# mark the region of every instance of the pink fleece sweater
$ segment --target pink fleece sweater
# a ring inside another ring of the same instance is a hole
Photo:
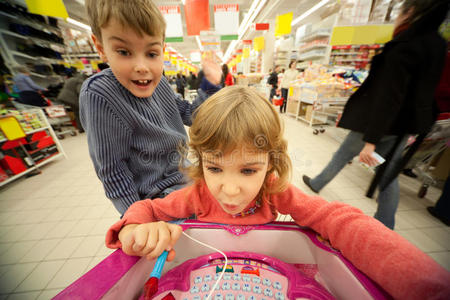
[[[243,225],[264,224],[275,220],[278,212],[282,214],[290,214],[299,225],[309,227],[325,238],[361,271],[381,286],[396,299],[450,299],[450,273],[428,256],[394,231],[390,230],[377,220],[364,214],[358,209],[340,202],[334,202],[330,203],[317,196],[308,196],[291,184],[286,191],[270,196],[270,201],[262,201],[262,205],[253,214],[242,217],[234,217],[224,212],[207,188],[203,180],[198,184],[173,192],[163,199],[145,200],[135,202],[126,212],[123,218],[112,226],[108,231],[106,237],[106,245],[110,248],[120,248],[121,244],[118,238],[118,234],[122,227],[128,224],[139,224],[157,221],[168,221],[181,218],[186,218],[195,213],[198,220],[217,223]],[[254,200],[248,207],[256,205]]]

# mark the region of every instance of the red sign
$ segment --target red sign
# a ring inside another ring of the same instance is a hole
[[[186,21],[187,33],[190,36],[195,35],[199,35],[201,31],[206,31],[210,30],[209,2],[209,0],[186,0],[184,8],[185,10],[185,17]]]
[[[257,23],[254,25],[255,29],[256,30],[269,30],[269,23]]]

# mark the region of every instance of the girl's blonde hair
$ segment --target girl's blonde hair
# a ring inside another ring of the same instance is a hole
[[[189,159],[194,163],[190,166],[186,167],[188,174],[193,180],[198,181],[204,178],[202,162],[202,153],[219,153],[223,155],[230,153],[239,147],[243,149],[261,151],[269,154],[269,164],[270,168],[266,176],[261,192],[269,194],[280,192],[286,189],[290,179],[291,171],[291,162],[287,152],[287,143],[283,136],[283,126],[277,112],[266,99],[252,88],[237,86],[229,86],[219,91],[204,102],[195,113],[193,124],[189,130],[190,141],[189,146]],[[277,180],[270,180],[272,174],[277,175]]]

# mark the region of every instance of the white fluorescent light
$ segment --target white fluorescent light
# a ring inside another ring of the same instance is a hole
[[[197,43],[200,51],[203,51],[204,50],[199,37],[197,34],[196,39]]]
[[[185,5],[185,0],[181,0],[182,4]]]
[[[330,0],[323,0],[317,4],[304,13],[300,16],[296,18],[296,19],[292,21],[291,26],[294,26],[302,20],[304,19],[326,4]]]
[[[66,18],[66,21],[77,26],[85,29],[89,31],[92,31],[90,26],[89,26],[85,24],[70,18]]]
[[[244,19],[240,25],[238,31],[238,40],[233,40],[228,47],[225,53],[225,55],[223,59],[225,61],[229,59],[229,57],[239,41],[243,36],[246,32],[249,27],[253,22],[256,18],[267,1],[268,0],[254,0],[249,10]]]

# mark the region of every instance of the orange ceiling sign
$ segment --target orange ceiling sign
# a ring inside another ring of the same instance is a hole
[[[186,0],[184,8],[185,10],[185,15],[187,31],[188,36],[199,35],[201,31],[206,31],[210,30],[209,2],[209,0]]]

